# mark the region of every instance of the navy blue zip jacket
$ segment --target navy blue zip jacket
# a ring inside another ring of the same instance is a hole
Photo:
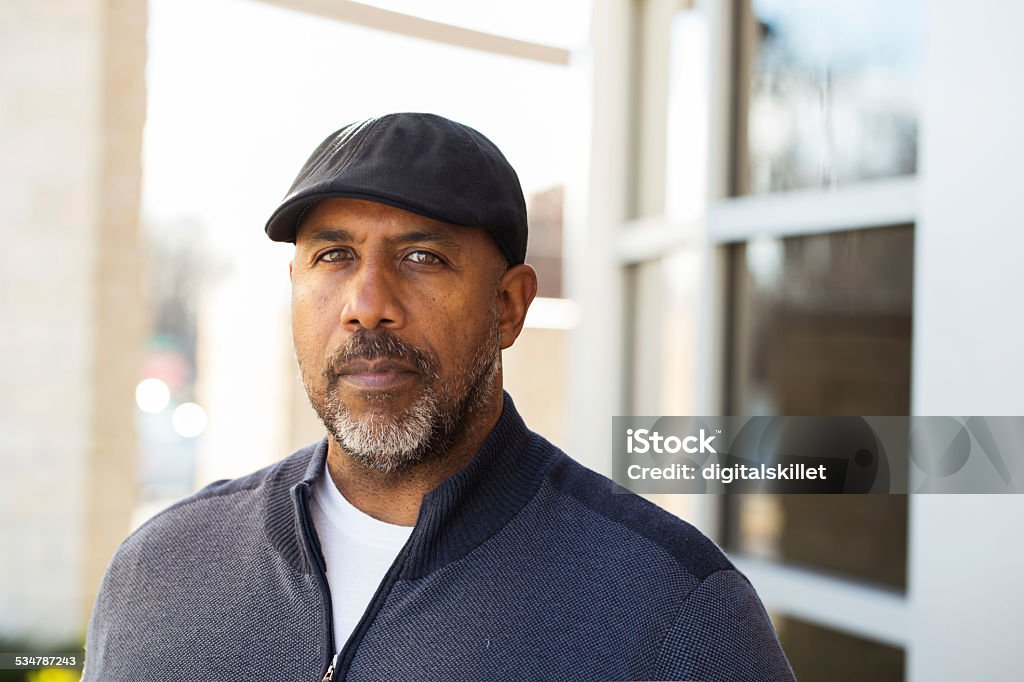
[[[793,675],[755,590],[711,541],[691,526],[585,468],[525,426],[507,393],[501,418],[470,463],[424,497],[415,528],[339,656],[332,656],[331,609],[322,556],[308,508],[311,489],[326,465],[326,439],[244,478],[214,483],[151,519],[121,544],[105,575],[88,630],[84,678],[87,682],[237,680],[312,682],[323,679],[360,681],[459,680],[793,680]]]

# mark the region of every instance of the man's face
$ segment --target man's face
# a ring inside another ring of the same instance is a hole
[[[338,444],[359,462],[388,473],[444,453],[459,436],[460,429],[493,393],[500,366],[500,349],[512,344],[503,339],[499,291],[505,260],[484,230],[453,226],[381,204],[353,199],[329,199],[319,202],[302,221],[297,235],[295,257],[291,266],[293,337],[302,378],[313,406]]]

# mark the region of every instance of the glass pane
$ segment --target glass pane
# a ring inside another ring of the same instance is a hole
[[[687,246],[666,253],[660,258],[635,265],[629,269],[630,283],[629,328],[630,384],[629,413],[636,415],[687,415],[695,413],[699,327],[698,312],[702,288],[707,280],[704,247]],[[701,513],[706,500],[696,501],[702,495],[668,494],[647,494],[647,499],[707,532],[711,532],[706,514]]]
[[[901,226],[751,242],[735,246],[732,251],[733,303],[730,413],[744,415],[904,415],[909,413],[911,354],[913,227]],[[731,550],[831,571],[905,590],[907,505],[905,496],[738,495],[726,497],[726,547]]]
[[[904,653],[902,649],[875,642],[810,623],[793,617],[774,616],[773,620],[782,645],[798,679],[802,682],[860,682],[867,679],[876,682],[898,682],[904,679]]]
[[[854,3],[822,2],[807,0],[743,0],[738,10],[735,194],[751,194],[821,186],[833,186],[853,181],[910,174],[916,172],[919,70],[922,36],[922,8],[917,0],[896,3],[874,0]]]
[[[662,258],[631,267],[632,303],[628,308],[631,316],[631,398],[631,413],[636,415],[693,414],[695,386],[697,378],[697,351],[699,298],[705,275],[705,266],[701,247],[684,247],[665,254]]]
[[[563,297],[562,276],[563,213],[564,185],[558,184],[553,186],[536,190],[526,196],[529,227],[529,235],[526,261],[533,266],[538,276],[538,297],[559,298]]]

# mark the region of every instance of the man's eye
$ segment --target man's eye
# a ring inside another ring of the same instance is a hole
[[[440,264],[444,261],[433,253],[426,251],[418,250],[409,253],[406,258],[418,264],[427,265],[435,265]]]
[[[346,260],[350,260],[350,255],[345,249],[332,249],[323,253],[319,256],[318,260],[325,262],[332,263],[340,262]]]

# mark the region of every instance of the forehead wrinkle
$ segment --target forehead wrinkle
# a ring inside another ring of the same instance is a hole
[[[460,253],[464,247],[457,239],[440,229],[427,227],[414,229],[402,232],[396,235],[385,237],[384,241],[396,245],[423,243],[433,244]],[[326,228],[314,229],[302,240],[314,243],[337,243],[341,242],[356,243],[362,243],[369,234],[365,235],[363,239],[356,239],[352,233],[342,228]]]
[[[323,227],[318,228],[313,227],[301,230],[300,234],[302,242],[321,243],[351,242],[355,241],[352,234],[343,228]],[[296,244],[300,241],[298,238]]]
[[[424,227],[402,232],[389,240],[397,244],[418,243],[429,243],[444,247],[457,252],[462,252],[462,245],[445,230],[433,227]]]
[[[460,242],[442,229],[428,226],[407,230],[385,240],[395,244],[422,243],[429,243],[444,247],[459,252],[463,251]],[[315,244],[322,243],[337,243],[342,242],[359,243],[366,240],[357,240],[351,232],[343,228],[331,227],[310,227],[302,231],[302,237],[301,241]]]

